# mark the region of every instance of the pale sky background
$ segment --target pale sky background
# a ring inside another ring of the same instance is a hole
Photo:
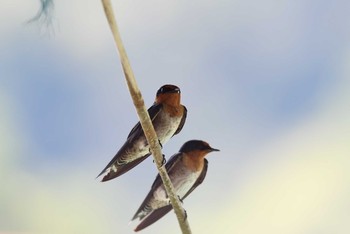
[[[350,234],[350,2],[345,0],[326,1],[318,0],[245,1],[241,0],[193,1],[124,1],[113,1],[123,39],[147,107],[152,104],[158,87],[168,83],[178,85],[182,91],[182,103],[188,108],[188,118],[182,132],[165,145],[163,151],[167,158],[178,151],[184,142],[191,139],[203,139],[222,151],[208,155],[209,169],[205,181],[184,202],[193,233],[252,234]],[[36,24],[25,24],[39,9],[39,1],[0,0],[0,233],[53,234],[97,233],[106,234],[132,233],[136,223],[128,223],[148,192],[157,172],[151,157],[128,173],[107,183],[101,183],[95,178],[115,154],[136,122],[137,116],[128,93],[115,48],[100,2],[91,0],[55,1],[53,25],[49,29]],[[173,212],[140,233],[180,233],[175,216]]]

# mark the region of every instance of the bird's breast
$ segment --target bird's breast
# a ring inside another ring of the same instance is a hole
[[[154,124],[155,130],[159,139],[162,144],[166,143],[174,134],[178,128],[180,124],[182,116],[173,116],[169,113],[162,111],[157,117],[153,124]]]
[[[175,190],[178,196],[182,198],[183,197],[184,197],[186,193],[190,190],[199,176],[200,174],[199,172],[187,171],[189,172],[182,174],[184,175],[177,179],[175,178],[174,177],[173,183]]]

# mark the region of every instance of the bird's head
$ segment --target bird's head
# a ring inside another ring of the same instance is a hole
[[[166,84],[168,85],[164,85],[158,89],[155,102],[158,103],[165,103],[169,105],[175,105],[175,106],[180,104],[180,97],[181,93],[180,88],[174,85]]]
[[[207,142],[200,140],[189,140],[191,141],[187,141],[180,149],[179,152],[189,154],[194,153],[203,157],[209,153],[215,151],[221,151],[218,149],[212,148]]]

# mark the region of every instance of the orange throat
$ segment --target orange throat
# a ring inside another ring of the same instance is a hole
[[[159,94],[156,98],[155,102],[158,103],[162,103],[167,105],[176,107],[180,106],[180,94],[178,93],[169,93],[167,94]]]
[[[185,154],[183,160],[184,165],[189,169],[193,171],[199,171],[203,169],[204,165],[204,158],[206,155],[208,153],[203,151],[197,150]]]

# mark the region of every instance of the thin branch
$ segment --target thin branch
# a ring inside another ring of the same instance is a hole
[[[179,199],[175,192],[174,187],[164,167],[162,167],[162,162],[163,158],[160,145],[158,139],[157,135],[155,131],[144,103],[141,93],[138,87],[133,73],[125,50],[120,36],[110,0],[102,0],[103,7],[110,27],[118,50],[122,66],[125,76],[129,90],[131,96],[139,117],[140,121],[142,127],[148,142],[158,170],[171,203],[173,207],[175,212],[181,229],[183,234],[192,234],[187,219],[185,212]]]
[[[52,16],[54,5],[54,4],[53,0],[40,0],[41,6],[40,10],[38,12],[34,17],[27,21],[27,23],[30,23],[38,21],[39,22],[46,25],[47,26],[51,24],[53,15]]]

